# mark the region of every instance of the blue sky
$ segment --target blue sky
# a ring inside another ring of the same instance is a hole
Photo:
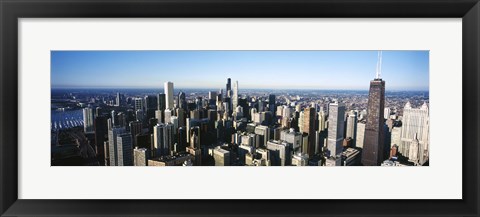
[[[225,88],[226,79],[230,77],[233,81],[238,80],[239,88],[290,89],[340,89],[367,90],[370,82],[375,76],[377,60],[377,51],[51,51],[51,82],[52,88],[163,88],[163,83],[168,81],[174,82],[175,88],[207,88],[216,89]],[[383,51],[382,77],[386,82],[386,90],[428,90],[429,84],[429,51]]]

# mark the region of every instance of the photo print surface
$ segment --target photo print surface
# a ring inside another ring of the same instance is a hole
[[[155,51],[51,51],[51,166],[429,166],[429,51],[417,50],[319,51],[267,51],[217,50],[211,51],[161,50]]]

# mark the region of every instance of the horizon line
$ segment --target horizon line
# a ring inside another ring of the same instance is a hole
[[[51,90],[58,89],[103,89],[107,90],[124,89],[136,90],[147,89],[164,90],[164,88],[158,87],[64,87],[58,86],[60,87],[51,87]],[[337,88],[323,88],[325,89],[317,88],[241,88],[244,90],[307,90],[319,90],[323,91],[328,90],[337,90],[360,91],[368,91],[369,89],[370,88],[360,89]],[[218,88],[198,87],[174,87],[174,91],[179,89],[184,90],[204,90],[217,91],[221,89],[223,90],[225,88]],[[416,88],[409,89],[395,88],[393,89],[387,89],[384,91],[429,91],[429,87],[428,89],[414,89]]]

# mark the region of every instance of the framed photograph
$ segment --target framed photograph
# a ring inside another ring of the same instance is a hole
[[[476,0],[352,1],[311,0],[307,1],[276,0],[272,1],[109,1],[67,0],[0,1],[1,18],[0,159],[0,211],[2,216],[187,216],[244,216],[282,215],[295,216],[374,216],[478,216],[479,164],[478,158],[479,32],[480,6]]]

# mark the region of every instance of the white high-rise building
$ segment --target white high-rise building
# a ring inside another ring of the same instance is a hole
[[[345,108],[344,104],[335,102],[337,103],[329,103],[329,114],[328,123],[329,121],[328,132],[327,147],[330,152],[331,157],[339,158],[341,157],[344,134],[343,135],[344,126]],[[336,165],[339,166],[341,165]]]
[[[238,81],[235,81],[233,85],[233,90],[232,103],[232,107],[233,109],[237,108],[238,104]]]
[[[356,137],[356,141],[355,146],[361,148],[363,148],[364,139],[365,131],[365,123],[359,122],[357,122]]]
[[[83,113],[84,129],[85,133],[90,133],[94,132],[94,116],[93,109],[89,107],[83,109]]]
[[[172,113],[173,111],[171,109],[167,108],[166,110],[165,108],[164,115],[164,122],[166,123],[170,123],[171,121],[171,117],[173,116]]]
[[[299,114],[298,124],[299,132],[303,132],[304,122],[304,111],[301,111]]]
[[[121,134],[117,135],[117,160],[118,166],[133,166],[133,144],[132,135],[129,133],[127,133],[126,132]]]
[[[108,132],[109,152],[110,166],[117,166],[119,165],[118,158],[118,151],[117,136],[126,132],[125,128],[124,127],[120,127],[114,126]]]
[[[116,98],[116,102],[115,106],[117,106],[117,107],[121,105],[121,97],[120,93],[117,92]]]
[[[403,113],[402,123],[401,138],[400,136],[401,143],[398,151],[404,156],[411,158],[418,158],[418,163],[421,165],[425,163],[428,159],[429,155],[429,109],[427,104],[425,103],[419,108],[416,109],[411,107],[411,103],[407,102],[404,108]],[[410,152],[411,145],[418,140],[418,149],[416,148]],[[422,153],[415,153],[420,152]]]
[[[348,138],[352,138],[353,140],[353,146],[355,146],[357,131],[356,133],[357,127],[357,115],[355,111],[350,111],[347,116],[347,120],[346,135],[345,137]]]
[[[318,131],[324,131],[326,128],[326,115],[324,111],[323,112],[323,108],[319,113],[318,111],[318,121],[319,127]]]
[[[173,91],[174,87],[172,82],[165,82],[164,85],[165,98],[166,104],[166,108],[173,109],[174,107]]]

